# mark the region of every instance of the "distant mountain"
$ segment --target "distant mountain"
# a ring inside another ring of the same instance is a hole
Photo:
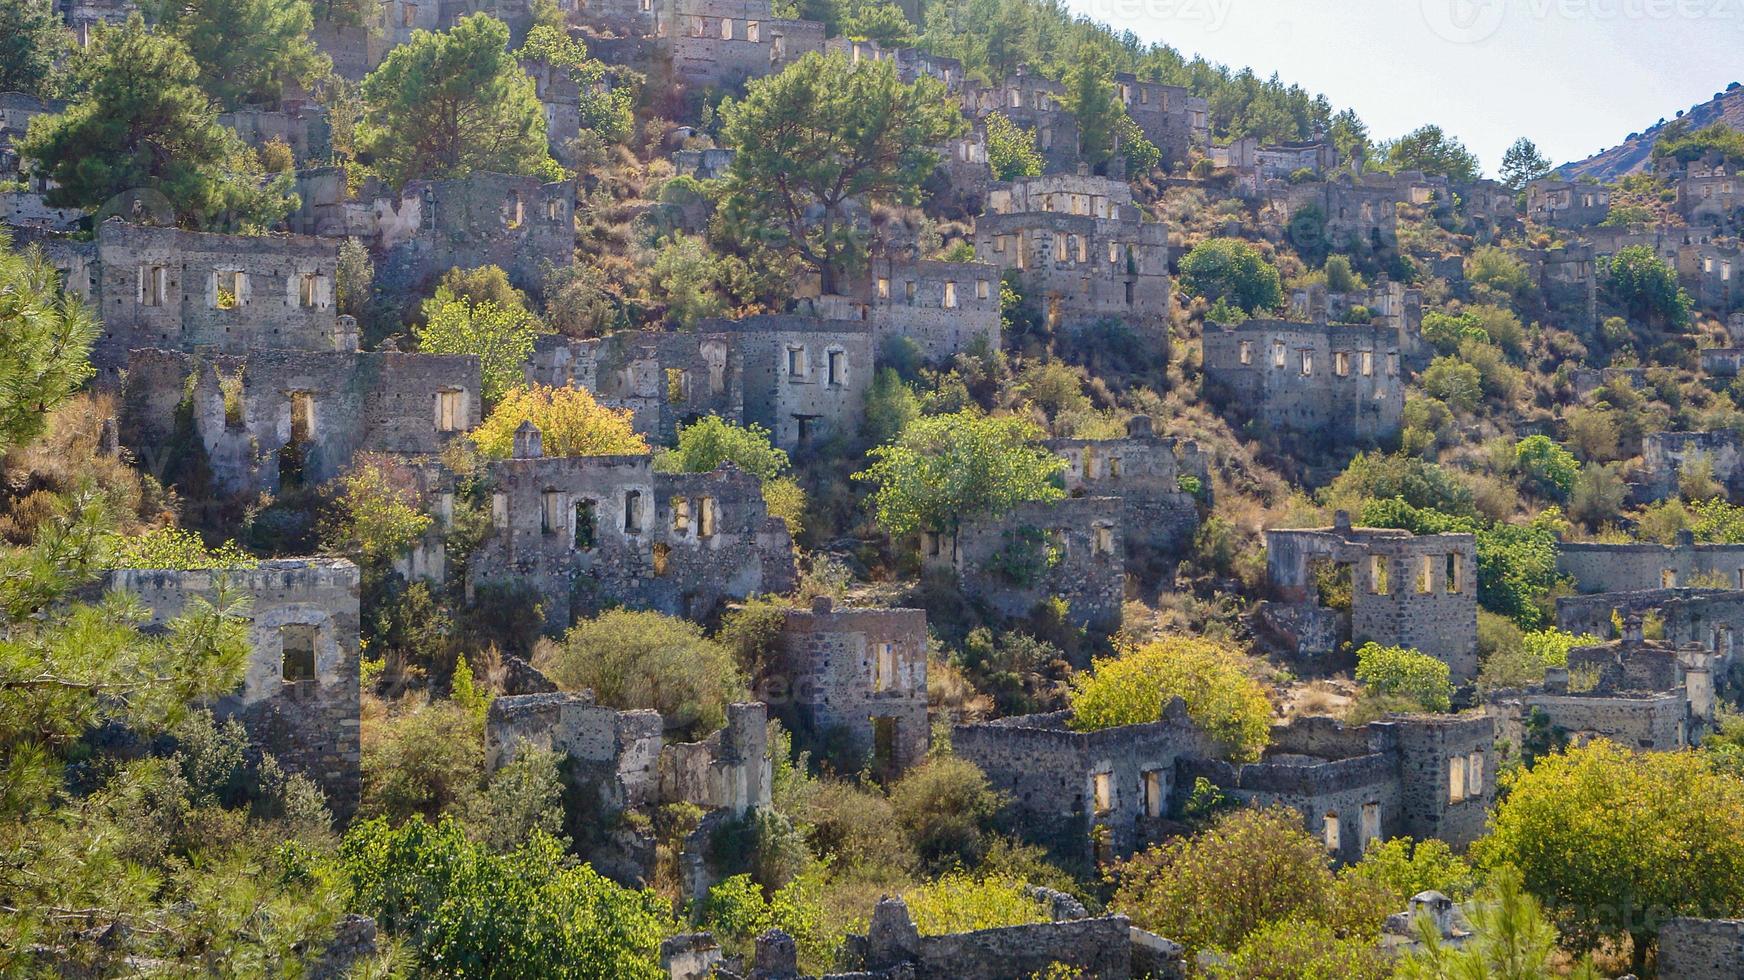
[[[1666,119],[1639,133],[1632,134],[1620,144],[1581,161],[1563,165],[1558,171],[1568,179],[1589,176],[1608,181],[1646,169],[1651,159],[1652,150],[1665,126],[1676,120]],[[1744,88],[1734,81],[1727,91],[1691,108],[1681,118],[1688,120],[1691,129],[1700,129],[1718,122],[1744,132]]]

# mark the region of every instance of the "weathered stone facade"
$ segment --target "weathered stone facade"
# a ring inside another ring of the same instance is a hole
[[[44,241],[46,252],[64,273],[63,288],[88,298],[105,326],[90,355],[100,383],[114,385],[132,349],[155,348],[237,354],[268,348],[308,351],[356,350],[356,323],[338,315],[333,299],[338,250],[334,242],[299,236],[241,236],[199,233],[127,223],[113,219],[101,223],[94,242]]]
[[[1674,588],[1558,597],[1556,601],[1557,628],[1577,635],[1612,636],[1615,618],[1654,616],[1662,627],[1662,641],[1679,648],[1692,644],[1700,645],[1726,665],[1733,661],[1740,640],[1744,638],[1744,591],[1725,589]]]
[[[1269,319],[1251,319],[1236,325],[1207,324],[1203,339],[1204,384],[1207,395],[1235,420],[1253,420],[1269,428],[1321,436],[1331,445],[1353,442],[1373,444],[1396,438],[1402,427],[1405,381],[1401,369],[1401,335],[1391,327],[1366,324],[1301,323]]]
[[[894,339],[912,341],[925,358],[936,361],[976,347],[999,350],[1001,328],[1000,269],[982,262],[905,261],[881,255],[872,260],[866,276],[845,297],[824,297],[819,301],[837,320],[864,320],[871,325],[874,351],[883,351]]]
[[[778,446],[790,450],[802,450],[839,436],[851,437],[858,433],[864,415],[865,395],[874,378],[873,335],[870,323],[785,315],[765,315],[735,321],[705,320],[696,328],[700,334],[730,333],[743,369],[744,421],[765,426]]]
[[[1543,685],[1519,692],[1495,692],[1490,695],[1488,709],[1518,745],[1527,720],[1535,717],[1556,733],[1579,744],[1599,737],[1639,750],[1671,751],[1697,745],[1714,724],[1715,702],[1713,672],[1715,657],[1700,644],[1677,646],[1642,639],[1639,617],[1631,617],[1622,639],[1570,651],[1568,668],[1549,668]]]
[[[1255,193],[1262,182],[1270,180],[1287,180],[1300,171],[1307,171],[1318,176],[1325,176],[1336,170],[1338,159],[1336,148],[1328,141],[1319,140],[1262,145],[1256,137],[1248,136],[1232,140],[1229,144],[1210,147],[1208,155],[1216,167],[1235,170],[1238,181]]]
[[[1127,980],[1135,976],[1135,961],[1143,956],[1135,947],[1145,944],[1145,939],[1166,942],[1132,927],[1124,915],[1072,919],[941,935],[920,936],[902,899],[882,899],[873,911],[867,935],[848,937],[844,965],[858,972],[827,975],[825,979],[901,977],[910,980],[1027,980],[1064,967],[1078,980]],[[1170,943],[1173,962],[1161,967],[1148,961],[1143,975],[1163,978],[1185,976],[1179,946]]]
[[[276,109],[244,106],[218,115],[218,122],[234,131],[248,145],[258,149],[273,141],[284,143],[291,149],[295,163],[301,164],[320,159],[324,160],[331,155],[331,133],[324,106],[295,99]]]
[[[1316,605],[1316,565],[1324,563],[1348,570],[1351,599],[1349,618],[1350,640],[1359,645],[1366,641],[1417,649],[1446,662],[1456,683],[1474,678],[1477,672],[1477,558],[1472,534],[1413,535],[1403,530],[1352,527],[1342,511],[1331,528],[1266,530],[1268,583],[1276,599],[1287,605]],[[1307,655],[1331,651],[1300,650]]]
[[[1029,841],[1043,846],[1066,863],[1084,866],[1127,856],[1159,838],[1181,786],[1176,762],[1183,758],[1205,759],[1213,756],[1216,749],[1187,716],[1185,702],[1173,699],[1156,722],[1085,732],[1070,729],[1068,712],[1010,718],[953,728],[952,745],[955,754],[976,764],[984,772],[993,788],[1010,796],[1005,816]]]
[[[1207,459],[1195,441],[1155,436],[1149,415],[1130,418],[1126,439],[1052,439],[1045,445],[1069,462],[1064,474],[1066,492],[1073,496],[1107,496],[1121,499],[1125,549],[1132,554],[1149,551],[1168,556],[1184,555],[1199,525],[1199,507],[1210,505],[1210,477]],[[1188,488],[1192,485],[1183,481],[1197,481],[1197,494]]]
[[[1014,75],[989,85],[983,85],[971,79],[965,79],[961,92],[963,113],[977,121],[996,110],[1022,128],[1034,132],[1036,146],[1043,159],[1045,174],[1068,174],[1077,172],[1079,160],[1079,131],[1076,118],[1061,105],[1065,86],[1020,67]]]
[[[253,740],[291,772],[305,775],[321,788],[336,819],[346,821],[356,809],[360,798],[359,575],[357,567],[344,559],[284,559],[259,562],[254,568],[186,571],[120,568],[108,574],[107,588],[137,596],[155,627],[162,627],[183,613],[195,598],[215,601],[221,588],[230,596],[246,599],[251,649],[241,689],[212,705],[215,715],[238,718]]]
[[[953,535],[922,533],[922,560],[930,570],[954,570],[962,594],[985,604],[1002,617],[1021,617],[1030,614],[1039,603],[1057,598],[1068,602],[1068,620],[1079,627],[1108,634],[1120,626],[1124,589],[1123,502],[1116,497],[1069,497],[1056,503],[1024,503],[999,518],[967,522]]]
[[[635,430],[658,442],[672,443],[678,426],[712,414],[733,422],[743,422],[745,397],[742,353],[731,331],[668,331],[652,329],[616,332],[600,339],[578,340],[559,335],[538,337],[533,355],[526,366],[526,380],[532,384],[586,389],[606,407],[629,410]]]
[[[1659,976],[1679,980],[1733,980],[1744,975],[1744,919],[1717,920],[1686,918],[1674,918],[1664,923],[1659,930],[1657,961]]]
[[[1657,501],[1679,493],[1679,479],[1686,467],[1700,460],[1705,460],[1712,470],[1711,476],[1731,494],[1744,487],[1744,467],[1739,466],[1744,456],[1744,441],[1732,429],[1708,432],[1656,432],[1642,436],[1642,460],[1632,487],[1636,500],[1643,503]]]
[[[573,262],[575,181],[541,182],[538,177],[476,172],[461,179],[409,181],[398,194],[387,194],[373,200],[373,246],[380,254],[376,274],[377,285],[386,295],[403,298],[426,294],[436,278],[451,268],[470,269],[492,264],[503,268],[514,286],[539,296],[548,269],[568,266]]]
[[[1161,164],[1166,170],[1188,163],[1193,155],[1206,153],[1210,146],[1209,103],[1205,97],[1193,95],[1187,87],[1140,80],[1132,73],[1115,73],[1114,80],[1118,94],[1129,116],[1148,140],[1161,151]]]
[[[1721,242],[1691,243],[1678,247],[1675,263],[1680,280],[1701,308],[1724,314],[1744,307],[1744,246],[1734,239]]]
[[[651,0],[656,15],[653,32],[676,80],[692,86],[737,87],[752,79],[777,74],[809,52],[825,50],[825,26],[820,22],[774,17],[769,0]]]
[[[1609,214],[1611,202],[1611,189],[1602,184],[1549,179],[1531,181],[1526,188],[1528,219],[1536,224],[1560,228],[1584,228],[1601,224]]]
[[[1496,793],[1495,723],[1482,714],[1456,716],[1400,716],[1349,729],[1333,718],[1304,718],[1272,729],[1272,743],[1259,763],[1239,764],[1207,759],[1185,759],[1180,764],[1180,784],[1191,785],[1195,778],[1206,777],[1231,797],[1253,806],[1283,805],[1302,813],[1306,831],[1323,841],[1333,858],[1344,863],[1355,863],[1371,840],[1404,836],[1419,839],[1435,838],[1462,849],[1482,834],[1484,814]]]
[[[391,352],[322,352],[263,349],[240,355],[190,355],[180,351],[134,350],[129,359],[119,428],[123,443],[149,468],[160,473],[179,461],[164,458],[164,452],[190,434],[204,452],[217,491],[230,494],[277,493],[291,482],[311,487],[336,477],[360,451],[411,455],[434,454],[481,421],[479,359],[469,355],[428,355]]]
[[[882,774],[895,775],[922,761],[930,743],[927,703],[927,636],[925,611],[918,609],[837,609],[828,597],[819,597],[808,611],[786,610],[780,640],[783,674],[760,693],[768,703],[794,708],[790,713],[816,739],[835,729],[845,733]]]
[[[1715,155],[1692,163],[1680,171],[1667,174],[1678,189],[1677,211],[1692,225],[1740,228],[1744,223],[1744,178],[1721,158]]]
[[[1558,545],[1557,571],[1572,578],[1578,591],[1582,593],[1643,591],[1711,583],[1727,588],[1744,588],[1744,545],[1698,544],[1685,531],[1676,545],[1588,543],[1564,542]]]
[[[547,622],[566,626],[575,616],[618,604],[704,620],[725,600],[789,592],[797,582],[791,540],[784,523],[768,515],[757,478],[728,465],[712,473],[655,473],[650,456],[542,457],[536,431],[529,424],[517,436],[516,457],[491,463],[488,478],[492,486],[492,530],[468,559],[471,584],[518,578],[532,585],[544,599]],[[442,493],[442,473],[431,473],[429,492]]]
[[[1165,328],[1172,302],[1167,230],[1161,223],[1144,221],[1124,180],[1073,175],[1023,179],[995,187],[989,194],[988,212],[976,222],[976,255],[981,260],[1017,272],[1025,297],[1044,313],[1051,326],[1084,327],[1109,319],[1158,333]]]

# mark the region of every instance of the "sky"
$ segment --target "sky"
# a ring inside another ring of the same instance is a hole
[[[1629,134],[1710,98],[1744,76],[1744,0],[1065,0],[1070,9],[1134,34],[1233,67],[1251,66],[1263,78],[1276,71],[1284,82],[1326,95],[1337,108],[1352,107],[1366,121],[1375,139],[1393,138],[1426,123],[1438,123],[1476,153],[1493,177],[1507,147],[1522,135],[1532,139],[1555,165],[1578,160],[1615,145]]]

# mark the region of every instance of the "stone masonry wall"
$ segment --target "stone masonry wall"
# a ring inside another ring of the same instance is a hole
[[[1048,448],[1069,462],[1064,475],[1067,494],[1118,497],[1122,502],[1122,519],[1126,547],[1131,551],[1155,549],[1170,555],[1184,555],[1198,527],[1201,499],[1208,504],[1211,484],[1207,460],[1195,441],[1154,436],[1149,416],[1137,416],[1129,421],[1127,438],[1106,440],[1058,439],[1047,441]],[[1183,476],[1199,481],[1203,499],[1181,489]]]
[[[360,799],[359,571],[344,559],[284,559],[264,561],[248,569],[183,571],[121,568],[109,573],[107,587],[137,596],[149,614],[149,624],[162,627],[181,614],[196,597],[214,602],[221,587],[248,601],[250,652],[241,689],[212,705],[215,715],[240,719],[251,738],[290,772],[304,774],[323,790],[330,809],[341,823],[349,819]],[[287,643],[312,647],[312,676],[302,677],[299,660],[286,658]]]
[[[864,414],[865,394],[875,377],[871,330],[869,323],[770,314],[735,321],[707,320],[698,326],[699,333],[729,333],[743,367],[744,420],[768,428],[776,445],[795,451],[839,436],[851,437],[857,434]]]
[[[1678,980],[1732,980],[1744,974],[1744,919],[1710,920],[1687,918],[1675,918],[1664,923],[1660,930],[1658,944],[1658,969],[1661,976]]]
[[[1574,579],[1577,590],[1583,593],[1608,592],[1626,592],[1680,587],[1700,579],[1726,583],[1731,588],[1744,587],[1744,545],[1696,544],[1687,538],[1674,545],[1644,544],[1562,543],[1558,546],[1557,571]]]
[[[105,327],[90,355],[102,383],[115,384],[131,350],[152,347],[182,350],[211,349],[226,354],[269,348],[315,351],[356,350],[355,328],[345,329],[334,305],[333,288],[338,249],[334,242],[296,236],[240,236],[209,234],[129,224],[111,218],[97,229],[94,311],[100,315]]]
[[[1298,323],[1255,318],[1237,325],[1208,325],[1203,338],[1204,385],[1207,395],[1237,421],[1252,419],[1269,428],[1314,435],[1330,446],[1351,442],[1376,443],[1395,438],[1403,425],[1404,383],[1400,368],[1401,340],[1396,330],[1370,325]]]
[[[955,569],[963,594],[984,601],[1003,617],[1027,616],[1039,602],[1060,597],[1068,602],[1070,621],[1083,628],[1109,633],[1119,626],[1125,587],[1122,501],[1111,497],[1069,497],[1056,503],[1025,503],[998,519],[972,522],[958,530],[954,544],[938,536],[926,536],[922,559],[935,567],[948,564]]]
[[[565,267],[573,262],[575,181],[543,183],[536,177],[477,172],[459,179],[408,182],[399,194],[382,197],[374,202],[376,247],[381,254],[376,273],[377,285],[388,295],[401,298],[425,295],[436,278],[451,268],[470,269],[492,264],[504,269],[513,285],[537,297],[542,294],[545,274],[551,267]]]
[[[579,340],[558,335],[540,336],[526,368],[526,381],[557,387],[576,387],[590,391],[603,406],[630,410],[633,428],[655,442],[672,443],[676,438],[678,426],[712,414],[732,422],[743,422],[745,399],[742,354],[731,332],[674,332],[659,330],[618,331],[604,338]]]
[[[759,692],[773,705],[792,704],[796,716],[819,738],[834,727],[845,730],[865,754],[890,773],[901,772],[923,760],[930,741],[927,707],[927,635],[925,611],[917,609],[836,609],[828,598],[819,598],[809,610],[787,609],[781,635],[785,689]],[[880,723],[890,726],[887,745],[878,745]]]
[[[431,455],[480,422],[480,368],[475,356],[406,354],[394,352],[340,353],[260,349],[244,355],[206,357],[165,350],[135,350],[129,360],[120,424],[121,440],[155,473],[178,463],[163,456],[176,443],[190,376],[193,381],[189,417],[220,492],[248,495],[279,491],[287,475],[311,486],[336,477],[360,451]],[[284,456],[292,448],[300,459]]]

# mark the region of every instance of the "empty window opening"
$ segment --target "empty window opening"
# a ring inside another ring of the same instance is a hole
[[[303,391],[290,392],[290,406],[291,424],[290,441],[295,444],[303,444],[313,440],[315,423],[313,395]]]
[[[1360,814],[1359,842],[1365,850],[1370,842],[1379,838],[1381,834],[1380,807],[1378,802],[1363,803]]]
[[[1466,767],[1467,785],[1467,797],[1476,798],[1482,796],[1484,789],[1484,771],[1485,761],[1484,754],[1480,751],[1476,751],[1469,754]]]
[[[1108,772],[1101,772],[1094,775],[1093,782],[1095,813],[1100,816],[1112,812],[1115,804],[1113,774]]]
[[[1462,592],[1463,560],[1462,555],[1456,552],[1451,552],[1446,556],[1445,565],[1445,588],[1448,593],[1455,594]]]
[[[1361,375],[1365,377],[1373,376],[1373,356],[1371,351],[1363,351],[1359,353],[1359,370]]]
[[[323,293],[322,284],[323,277],[314,273],[304,273],[299,277],[298,286],[298,304],[304,308],[313,308],[319,304]]]
[[[1661,574],[1661,588],[1669,589],[1677,587],[1678,580],[1678,576],[1676,571],[1672,569],[1662,569]]]
[[[1122,458],[1118,456],[1110,456],[1107,461],[1107,476],[1111,479],[1119,479],[1122,475],[1123,467]]]
[[[666,388],[666,398],[669,404],[680,404],[687,401],[689,397],[689,373],[681,368],[666,368],[665,372]]]
[[[691,521],[691,510],[688,498],[682,497],[673,497],[672,502],[671,529],[673,534],[682,535],[689,533]]]
[[[746,28],[746,40],[754,43],[760,41],[760,22],[756,21],[747,21]]]
[[[1104,524],[1097,524],[1092,527],[1092,550],[1095,555],[1111,555],[1114,550],[1114,539],[1112,526]]]
[[[1431,556],[1421,556],[1419,563],[1416,590],[1419,594],[1430,594],[1433,590],[1433,560]]]
[[[1466,760],[1464,756],[1455,756],[1449,760],[1449,803],[1456,803],[1462,802],[1466,799],[1467,789]]]
[[[597,503],[591,499],[584,499],[577,502],[573,510],[574,522],[574,549],[579,550],[593,550],[597,543]]]
[[[905,302],[910,305],[913,305],[916,299],[917,289],[915,281],[908,279],[905,283]]]
[[[235,270],[221,270],[214,273],[213,307],[219,309],[235,309],[245,305],[248,281],[246,273]]]
[[[1243,365],[1251,365],[1253,360],[1253,341],[1243,340],[1238,343],[1238,353],[1239,363]]]
[[[520,227],[524,220],[524,205],[520,193],[516,191],[509,191],[503,206],[503,220],[507,227],[511,229]]]
[[[1336,813],[1327,813],[1323,819],[1323,838],[1326,849],[1330,852],[1335,853],[1339,852],[1341,848],[1341,827],[1339,818]]]
[[[1350,358],[1348,352],[1340,351],[1333,354],[1333,363],[1335,375],[1342,377],[1348,376],[1350,372]]]
[[[874,772],[884,778],[894,775],[897,762],[897,738],[898,732],[897,719],[887,716],[875,716],[870,719],[872,724],[873,746],[873,757],[872,764]]]
[[[890,279],[887,277],[878,277],[876,285],[876,290],[877,298],[881,300],[888,300],[890,297]]]
[[[717,516],[715,502],[712,497],[700,497],[697,502],[698,537],[703,538],[709,538],[715,535]]]
[[[944,284],[943,304],[943,308],[950,309],[955,309],[958,305],[956,290],[956,282],[947,280]]]
[[[623,508],[623,531],[628,534],[639,534],[642,529],[642,493],[638,490],[627,490],[624,495]]]
[[[896,662],[895,644],[887,642],[876,644],[873,661],[873,691],[880,693],[892,690],[895,686]]]
[[[733,40],[733,28],[731,19],[722,18],[720,26],[720,35],[722,40]]]
[[[1387,595],[1391,594],[1390,583],[1390,564],[1387,558],[1383,556],[1370,556],[1370,593],[1376,595]]]
[[[1314,369],[1314,365],[1313,352],[1309,350],[1302,350],[1300,353],[1300,373],[1304,376],[1312,376]]]
[[[806,353],[804,346],[788,346],[787,351],[787,372],[790,378],[804,378],[807,372]]]
[[[844,351],[833,349],[827,352],[827,374],[828,384],[832,386],[841,386],[845,384],[847,371],[846,356]]]
[[[1282,341],[1278,341],[1273,344],[1272,360],[1275,368],[1284,368],[1286,361],[1286,346]]]
[[[666,542],[655,542],[651,548],[651,556],[654,575],[658,577],[667,575],[671,547]]]
[[[304,624],[292,624],[281,627],[280,632],[282,651],[282,680],[290,683],[316,680],[315,653],[316,627]]]
[[[976,281],[976,298],[979,300],[986,300],[990,298],[990,285],[988,280],[982,279]]]
[[[555,533],[563,526],[562,503],[562,496],[557,490],[548,489],[543,492],[541,499],[541,529],[543,533],[550,534]]]
[[[460,390],[443,390],[436,393],[437,407],[437,429],[442,432],[454,432],[466,428],[464,401],[464,392]]]
[[[1158,770],[1147,770],[1141,776],[1144,811],[1147,817],[1158,818],[1163,815],[1165,791],[1162,772]]]

